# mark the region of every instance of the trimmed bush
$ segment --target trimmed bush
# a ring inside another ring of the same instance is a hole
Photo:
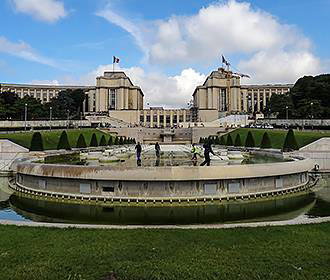
[[[42,151],[44,150],[43,146],[43,142],[41,133],[39,132],[35,132],[32,137],[30,148],[30,151]]]
[[[93,133],[91,138],[90,147],[98,147],[98,143],[97,138],[95,133]]]
[[[106,146],[107,144],[106,140],[104,135],[102,135],[99,146]]]
[[[61,134],[60,138],[58,143],[57,150],[63,149],[67,150],[71,150],[71,147],[69,143],[68,138],[66,131],[63,131]]]
[[[108,146],[114,145],[113,144],[113,140],[112,136],[110,136],[108,142]]]
[[[114,145],[119,145],[119,138],[116,136],[115,138]]]
[[[238,147],[241,146],[242,146],[241,141],[240,135],[238,134],[237,133],[235,140],[234,146]]]
[[[288,151],[297,150],[299,149],[294,133],[292,129],[290,129],[287,134],[285,139],[283,147],[283,151]]]
[[[270,148],[272,147],[270,139],[267,132],[266,131],[263,135],[262,140],[260,146],[260,148]]]
[[[215,143],[216,145],[220,145],[221,143],[220,142],[220,138],[218,137],[215,138]]]
[[[220,138],[220,145],[226,145],[225,137],[222,135]]]
[[[255,141],[251,132],[252,131],[249,131],[245,142],[245,147],[255,147]]]
[[[76,147],[79,148],[86,148],[87,146],[85,139],[86,138],[82,135],[84,134],[80,134],[77,141]]]
[[[124,144],[124,140],[123,137],[120,137],[119,140],[119,145],[123,145]]]
[[[230,134],[228,134],[227,137],[226,145],[229,146],[233,146],[233,142],[232,138]]]

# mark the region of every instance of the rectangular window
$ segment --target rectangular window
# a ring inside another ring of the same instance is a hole
[[[281,176],[277,176],[275,179],[275,184],[276,188],[283,188],[283,178]]]
[[[220,106],[220,111],[225,111],[227,110],[226,105],[226,89],[222,88],[220,90],[220,104],[219,108]]]
[[[85,194],[90,194],[91,192],[91,184],[87,183],[80,183],[80,193]]]
[[[116,108],[116,90],[114,89],[109,89],[109,110],[115,110]]]
[[[217,190],[217,184],[215,183],[205,183],[204,186],[204,194],[207,195],[211,195],[216,194]]]
[[[239,193],[240,191],[240,182],[234,181],[230,182],[228,182],[228,193]]]

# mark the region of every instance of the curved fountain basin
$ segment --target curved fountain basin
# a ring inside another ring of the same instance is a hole
[[[166,205],[172,205],[172,203],[189,205],[193,202],[199,203],[212,202],[220,202],[224,200],[235,200],[240,199],[249,201],[250,199],[276,197],[295,192],[306,192],[311,186],[308,171],[314,167],[314,161],[307,159],[297,159],[293,161],[259,164],[237,165],[197,166],[156,166],[152,167],[106,166],[80,166],[60,164],[51,164],[35,163],[30,160],[22,160],[16,164],[16,180],[10,184],[17,191],[32,194],[39,198],[48,198],[65,200],[69,202],[82,203],[86,201],[92,201],[96,203],[101,200],[105,203],[126,203],[127,205],[143,203]],[[154,153],[150,148],[148,153]]]

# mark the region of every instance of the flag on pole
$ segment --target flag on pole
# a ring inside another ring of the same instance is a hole
[[[225,58],[222,54],[222,64],[226,64],[224,65],[229,66],[230,64]]]
[[[120,61],[120,59],[118,58],[119,57],[113,56],[113,63],[119,63]]]

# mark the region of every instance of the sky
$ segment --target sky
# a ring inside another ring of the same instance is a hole
[[[124,71],[136,85],[141,87],[145,95],[145,103],[155,106],[163,106],[169,108],[186,107],[196,86],[202,84],[210,73],[220,67],[222,54],[230,62],[233,71],[250,75],[251,79],[245,78],[241,80],[241,84],[295,83],[298,78],[307,75],[315,75],[330,72],[330,55],[328,50],[330,45],[329,26],[330,0],[244,0],[166,0],[160,1],[146,0],[0,0],[0,82],[9,83],[84,85],[95,85],[95,77],[112,70],[113,55],[120,58],[120,63],[115,65],[116,70]]]

